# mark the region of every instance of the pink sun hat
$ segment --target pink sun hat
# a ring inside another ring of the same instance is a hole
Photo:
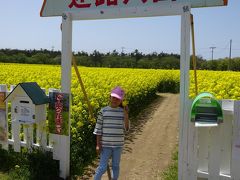
[[[125,94],[123,89],[120,87],[119,86],[115,87],[114,89],[112,89],[111,93],[111,97],[115,97],[121,100],[123,100],[124,96],[124,94]]]

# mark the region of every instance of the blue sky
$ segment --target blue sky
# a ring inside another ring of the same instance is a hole
[[[104,20],[74,21],[73,26],[73,51],[85,51],[91,53],[96,49],[101,52],[109,52],[115,49],[119,52],[123,51],[126,53],[132,52],[137,48],[140,52],[147,53],[155,52],[180,53],[180,16],[159,17]],[[0,3],[0,48],[33,49],[48,49],[61,50],[61,30],[60,32],[61,17],[40,17],[39,13],[42,5],[42,0],[16,0],[10,1],[2,0]],[[228,7],[218,7],[191,9],[194,16],[196,49],[196,54],[201,56],[206,59],[211,59],[212,55],[210,47],[216,47],[213,52],[214,59],[219,58],[229,57],[230,45],[230,41],[232,38],[232,57],[240,57],[240,0],[229,0]]]

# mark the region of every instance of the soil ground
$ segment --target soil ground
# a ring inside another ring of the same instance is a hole
[[[162,172],[167,168],[171,161],[172,152],[176,149],[177,145],[178,137],[179,107],[179,94],[160,93],[158,96],[150,106],[146,109],[137,117],[138,121],[136,124],[132,123],[131,126],[131,130],[126,136],[125,145],[121,159],[120,171],[120,175],[119,180],[160,180]],[[106,172],[101,180],[108,180],[107,174]],[[93,177],[88,177],[92,175],[88,175],[80,179],[93,179]],[[89,174],[93,174],[96,167],[92,167]]]

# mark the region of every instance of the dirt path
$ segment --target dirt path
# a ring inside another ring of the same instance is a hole
[[[139,118],[139,123],[134,126],[131,131],[126,137],[125,145],[122,156],[121,161],[121,165],[120,176],[119,180],[156,180],[160,179],[161,172],[168,166],[171,160],[171,155],[177,143],[178,129],[179,107],[179,95],[173,94],[159,94],[158,98],[151,104],[147,110],[140,114]],[[102,179],[104,180],[108,180],[106,173],[105,173]]]

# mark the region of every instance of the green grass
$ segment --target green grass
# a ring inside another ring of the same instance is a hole
[[[3,180],[8,180],[9,177],[7,173],[0,172],[0,179]]]
[[[167,169],[167,170],[163,172],[162,177],[163,180],[177,180],[178,178],[178,153],[179,152],[175,151],[172,156],[172,161],[170,165]]]

